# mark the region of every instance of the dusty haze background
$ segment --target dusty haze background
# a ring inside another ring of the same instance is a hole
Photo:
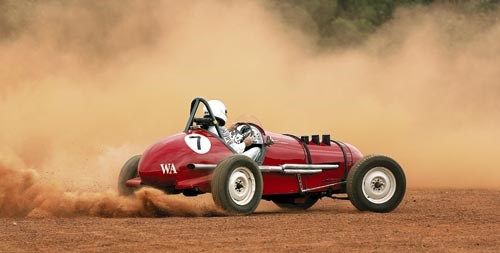
[[[381,153],[391,156],[403,164],[410,187],[500,188],[500,170],[496,155],[499,142],[500,28],[499,12],[471,15],[439,5],[398,9],[394,17],[359,46],[329,50],[320,49],[310,20],[299,11],[289,10],[297,25],[291,25],[271,6],[259,1],[162,1],[48,2],[44,3],[9,1],[1,7],[10,9],[2,19],[17,29],[2,30],[0,44],[0,179],[11,184],[0,186],[0,196],[5,203],[11,193],[38,192],[68,191],[76,195],[108,191],[105,196],[112,198],[120,167],[130,156],[140,153],[153,142],[183,129],[191,99],[198,96],[223,100],[228,107],[230,121],[256,117],[265,129],[278,133],[309,134],[331,133],[333,138],[354,144],[366,154]],[[138,207],[120,214],[144,212]],[[41,197],[30,193],[25,202]],[[49,193],[41,199],[51,198]]]

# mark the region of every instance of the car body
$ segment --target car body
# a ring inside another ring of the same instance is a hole
[[[164,190],[168,194],[183,193],[186,197],[211,192],[216,204],[229,213],[248,214],[254,211],[261,199],[273,201],[280,207],[295,209],[308,209],[321,197],[333,197],[346,193],[353,204],[360,210],[387,212],[397,207],[404,195],[406,187],[406,181],[402,168],[392,159],[385,156],[364,156],[354,145],[330,139],[330,135],[297,136],[286,134],[278,134],[266,131],[256,124],[241,122],[238,126],[246,126],[247,132],[254,136],[254,142],[250,147],[260,147],[260,156],[253,160],[241,154],[237,154],[221,137],[221,129],[213,115],[208,102],[202,98],[195,98],[191,104],[190,115],[184,131],[161,140],[149,147],[143,154],[131,158],[122,169],[118,183],[120,194],[131,195],[137,187],[148,186]],[[209,113],[203,118],[196,118],[198,107],[203,104]],[[215,126],[217,131],[216,135],[206,129],[210,126]],[[244,134],[237,131],[235,134]]]

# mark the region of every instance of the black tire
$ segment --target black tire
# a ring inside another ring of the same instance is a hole
[[[263,188],[262,176],[258,165],[251,159],[243,155],[235,155],[225,159],[218,164],[212,175],[211,188],[213,199],[215,204],[227,212],[233,214],[246,215],[254,212],[260,202]]]
[[[387,156],[379,155],[369,155],[364,157],[355,164],[348,173],[347,182],[347,193],[351,202],[358,210],[365,211],[381,212],[381,213],[393,211],[400,203],[405,195],[406,187],[406,179],[402,168],[397,162]]]
[[[318,200],[318,197],[312,196],[307,196],[303,203],[295,203],[295,198],[280,198],[272,199],[273,202],[279,207],[283,209],[295,210],[297,211],[302,210],[306,210],[313,206]]]
[[[123,166],[119,175],[118,180],[118,191],[120,195],[125,196],[131,196],[137,188],[129,187],[126,185],[126,181],[130,179],[138,177],[138,164],[141,157],[141,155],[138,155],[131,157]]]

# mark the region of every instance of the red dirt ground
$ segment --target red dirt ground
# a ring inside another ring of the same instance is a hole
[[[89,217],[67,218],[44,218],[0,219],[0,252],[27,252],[40,251],[53,252],[68,251],[113,252],[184,252],[188,251],[231,252],[322,252],[345,251],[383,252],[500,252],[500,190],[454,189],[410,189],[400,207],[391,213],[383,214],[357,211],[348,201],[323,199],[306,212],[286,212],[265,201],[261,203],[256,213],[250,216],[181,218],[177,217],[155,218],[101,218]]]

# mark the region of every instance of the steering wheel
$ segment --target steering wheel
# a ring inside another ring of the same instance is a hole
[[[234,139],[237,144],[241,143],[248,137],[252,137],[254,136],[254,132],[251,126],[247,123],[237,123],[234,132]]]

